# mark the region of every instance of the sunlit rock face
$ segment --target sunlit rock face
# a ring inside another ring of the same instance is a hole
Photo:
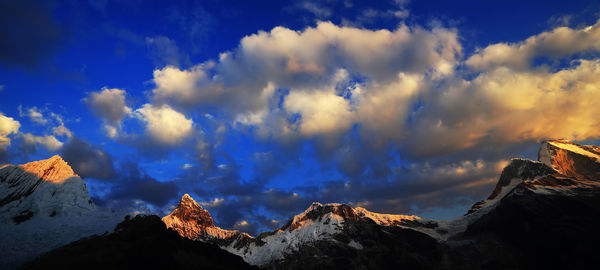
[[[0,170],[0,232],[0,264],[2,269],[15,269],[22,263],[44,252],[84,237],[94,234],[110,231],[125,215],[124,213],[100,208],[94,204],[87,190],[86,184],[60,156],[56,155],[48,159],[20,165],[1,165]]]
[[[249,235],[235,230],[225,230],[215,226],[213,219],[209,212],[201,207],[200,205],[187,194],[185,194],[181,199],[176,209],[169,215],[162,218],[163,222],[170,228],[176,231],[182,236],[194,240],[202,240],[202,241],[215,243],[226,246],[236,241],[242,241],[253,238]]]
[[[568,177],[573,177],[580,180],[600,181],[600,147],[592,145],[580,145],[563,140],[549,140],[543,142],[538,155],[538,160],[555,169],[561,174]]]
[[[214,227],[214,223],[212,217],[208,211],[204,209],[187,194],[185,194],[182,198],[176,209],[169,215],[162,219],[167,226],[177,231],[182,236],[192,239],[196,239],[205,231],[207,227]]]

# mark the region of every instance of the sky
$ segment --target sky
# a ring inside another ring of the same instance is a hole
[[[489,196],[503,167],[514,157],[536,159],[540,140],[562,138],[597,145],[600,133],[600,41],[600,3],[596,1],[480,1],[405,0],[371,1],[339,0],[307,1],[68,1],[0,0],[0,163],[20,164],[60,154],[84,180],[95,203],[103,207],[124,209],[137,213],[169,214],[186,192],[212,213],[217,225],[254,234],[279,227],[314,201],[344,203],[381,213],[410,214],[439,219],[462,216],[472,204]]]

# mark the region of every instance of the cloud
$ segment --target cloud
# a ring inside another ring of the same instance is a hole
[[[377,90],[398,80],[399,73],[412,74],[425,74],[429,77],[440,78],[451,75],[462,50],[454,30],[439,28],[429,30],[401,25],[395,30],[370,30],[351,27],[340,27],[328,22],[319,22],[316,27],[309,27],[301,32],[282,27],[275,27],[269,32],[262,32],[244,37],[236,50],[222,53],[217,62],[206,62],[186,70],[171,67],[155,70],[153,80],[156,86],[153,92],[153,100],[157,103],[165,103],[188,110],[215,106],[223,109],[226,115],[241,125],[256,126],[261,134],[292,137],[299,134],[307,136],[325,133],[337,133],[349,127],[356,120],[350,112],[355,110],[350,104],[353,94],[369,96],[371,89]],[[298,124],[294,118],[297,113],[302,116]],[[279,108],[278,100],[285,100],[284,106]],[[358,82],[366,78],[364,85]]]
[[[152,146],[160,145],[170,150],[186,148],[181,152],[195,166],[185,166],[180,176],[172,182],[160,182],[134,167],[122,176],[122,185],[115,185],[108,200],[142,200],[160,206],[175,198],[179,190],[196,193],[222,226],[252,231],[273,226],[272,219],[284,220],[303,210],[313,201],[352,203],[378,212],[400,213],[444,207],[464,207],[488,195],[509,155],[526,156],[538,140],[549,137],[562,137],[580,140],[600,138],[600,112],[593,103],[600,98],[600,61],[595,55],[598,25],[579,29],[559,28],[533,36],[521,42],[493,44],[464,58],[457,30],[436,26],[429,29],[401,24],[394,30],[371,30],[319,21],[316,26],[298,30],[280,27],[244,37],[235,49],[220,54],[218,59],[187,68],[170,65],[153,70],[153,86],[149,102],[133,112],[134,117],[142,122]],[[250,148],[251,166],[228,154],[229,147],[221,147],[232,131],[256,135],[259,146]],[[317,161],[315,176],[300,176],[289,183],[276,183],[277,177],[293,166],[303,167],[304,152]],[[118,92],[120,113],[101,116],[108,123],[120,123],[126,115],[125,92]],[[538,59],[549,60],[542,65],[536,65]],[[287,189],[273,188],[279,184]]]
[[[146,37],[146,43],[152,60],[156,66],[163,66],[167,65],[174,66],[178,66],[189,63],[189,57],[181,52],[180,51],[175,41],[165,36],[160,35],[153,37]]]
[[[60,149],[64,144],[58,140],[55,136],[51,135],[41,136],[37,136],[30,133],[22,133],[18,135],[23,141],[19,148],[26,149],[30,150],[26,152],[35,152],[36,145],[41,145],[47,150],[52,152]]]
[[[299,130],[301,134],[308,137],[323,133],[334,133],[347,130],[352,123],[352,115],[350,111],[350,106],[348,101],[332,92],[326,92],[316,91],[312,92],[304,91],[293,91],[285,99],[283,106],[289,113],[296,113],[301,115],[299,122]]]
[[[29,117],[30,120],[35,123],[42,125],[48,124],[48,120],[44,118],[44,117],[41,111],[36,107],[35,106],[27,109],[24,112],[21,105],[18,106],[19,116],[22,117]]]
[[[600,121],[596,116],[600,111],[591,101],[600,98],[600,60],[579,60],[568,67],[555,72],[541,70],[522,72],[503,67],[480,75],[470,81],[459,80],[449,83],[442,94],[429,93],[424,98],[425,107],[416,114],[414,125],[407,139],[415,147],[409,147],[417,155],[433,156],[458,150],[489,145],[539,140],[545,138],[563,138],[581,140],[600,137]]]
[[[66,136],[67,138],[71,138],[73,135],[71,131],[61,122],[60,125],[53,128],[52,129],[53,133],[57,136]]]
[[[578,29],[574,29],[567,27],[558,27],[550,31],[546,32],[530,37],[523,41],[511,44],[507,43],[499,43],[490,45],[470,57],[466,62],[469,67],[475,70],[489,70],[495,67],[503,66],[516,70],[525,70],[529,69],[534,60],[541,57],[553,59],[558,59],[578,53],[583,53],[596,52],[600,51],[600,19],[597,24]]]
[[[6,116],[2,113],[0,111],[0,150],[4,150],[8,145],[9,147],[11,143],[11,139],[8,136],[12,134],[16,134],[18,132],[21,125],[18,121],[11,117]]]
[[[213,64],[209,62],[192,67],[188,70],[181,70],[173,66],[167,66],[162,69],[158,69],[153,72],[153,81],[157,87],[152,91],[154,101],[160,103],[169,102],[185,108],[189,108],[199,103],[209,103],[215,100],[222,92],[219,86],[210,84],[206,70],[211,68]]]
[[[113,179],[116,175],[113,165],[112,157],[106,152],[99,147],[93,145],[77,137],[73,137],[61,148],[61,155],[65,161],[67,161],[76,173],[82,177],[89,177],[97,179]]]
[[[224,202],[224,199],[222,198],[214,198],[212,201],[204,202],[203,201],[199,202],[200,205],[204,207],[217,207]]]
[[[63,30],[52,18],[51,10],[45,5],[33,0],[25,0],[21,1],[0,1],[0,25],[10,25],[10,27],[0,27],[0,65],[13,66],[32,68],[48,58],[60,49],[64,41]]]
[[[135,116],[146,124],[146,132],[154,139],[158,142],[163,144],[170,145],[177,144],[190,135],[193,129],[193,121],[185,117],[185,115],[173,109],[169,106],[165,104],[160,106],[156,106],[151,104],[144,104],[143,106],[135,111]]]
[[[332,12],[329,8],[322,6],[321,6],[317,3],[313,2],[306,1],[302,2],[299,2],[297,5],[298,8],[306,11],[313,14],[315,17],[320,18],[326,18],[330,16]]]
[[[119,174],[119,178],[116,183],[112,188],[106,199],[107,200],[113,200],[122,203],[126,203],[130,201],[141,200],[159,207],[165,206],[170,201],[178,197],[178,190],[176,185],[173,181],[167,182],[161,182],[149,176],[138,168],[137,164],[130,162],[122,164]]]
[[[539,34],[512,45],[494,44],[463,61],[460,60],[461,46],[454,31],[438,27],[428,30],[400,25],[394,32],[385,30],[374,31],[349,27],[340,27],[322,21],[314,28],[296,31],[280,27],[243,38],[237,51],[222,53],[220,59],[211,70],[219,72],[211,78],[205,77],[204,83],[216,85],[220,80],[227,83],[220,91],[228,96],[228,101],[244,98],[235,122],[242,125],[255,126],[260,138],[293,137],[298,135],[321,140],[330,136],[342,136],[356,125],[361,143],[384,152],[389,145],[407,150],[408,158],[423,158],[492,145],[534,141],[549,137],[561,137],[581,140],[599,137],[597,111],[588,100],[597,93],[598,59],[576,59],[572,61],[571,57],[598,51],[599,24],[579,29],[563,27]],[[539,57],[571,61],[572,64],[535,67],[530,64]],[[212,104],[226,107],[229,112],[228,102],[212,97]],[[504,53],[492,53],[494,47],[507,48]],[[246,81],[244,90],[236,89],[236,83]],[[467,66],[467,70],[456,70],[462,64]],[[276,100],[284,100],[278,106]],[[206,90],[199,86],[196,91]]]
[[[125,90],[115,88],[111,89],[107,88],[103,88],[100,92],[92,92],[86,98],[82,99],[88,104],[95,115],[103,119],[104,123],[104,127],[108,136],[112,138],[116,137],[121,127],[121,122],[124,118],[132,113],[131,108],[126,105]]]

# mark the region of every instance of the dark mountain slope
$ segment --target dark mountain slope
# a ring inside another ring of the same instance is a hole
[[[107,235],[95,236],[77,241],[49,252],[33,261],[22,266],[21,269],[153,269],[257,269],[245,263],[240,257],[222,250],[217,246],[195,241],[179,236],[177,232],[168,229],[158,216],[137,216],[132,219],[127,219],[118,225],[113,233]]]

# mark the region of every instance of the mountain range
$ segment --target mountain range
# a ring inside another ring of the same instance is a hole
[[[256,237],[234,230],[227,230],[216,226],[211,215],[187,194],[183,195],[177,207],[159,223],[155,216],[129,218],[117,225],[114,232],[73,241],[85,236],[107,232],[123,218],[123,213],[102,209],[93,204],[83,182],[60,157],[17,166],[7,165],[0,168],[0,228],[2,235],[0,251],[13,246],[22,251],[0,257],[0,262],[12,268],[28,260],[23,268],[36,269],[57,261],[74,269],[84,264],[79,258],[87,258],[100,268],[103,262],[101,249],[138,258],[142,246],[148,248],[148,253],[164,254],[147,257],[158,265],[166,263],[174,268],[192,269],[198,266],[186,260],[194,260],[225,269],[258,267],[266,269],[396,269],[402,267],[422,269],[504,269],[553,268],[586,269],[600,262],[595,253],[600,237],[594,230],[600,227],[600,147],[576,144],[565,140],[548,140],[541,143],[537,161],[515,158],[504,168],[495,187],[488,198],[474,204],[464,216],[449,220],[433,220],[410,215],[381,214],[343,204],[323,204],[316,202],[276,230],[262,233]],[[51,241],[29,238],[62,226],[73,227]],[[114,260],[105,263],[107,267],[132,266],[125,257],[122,261]],[[209,249],[217,255],[205,256]],[[147,234],[149,239],[140,242]]]

